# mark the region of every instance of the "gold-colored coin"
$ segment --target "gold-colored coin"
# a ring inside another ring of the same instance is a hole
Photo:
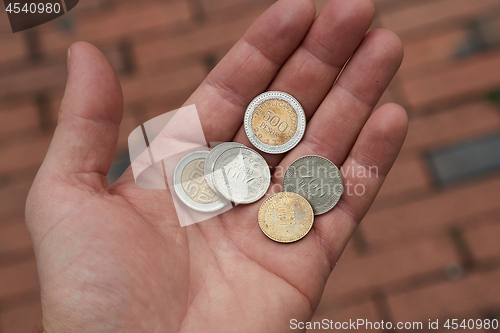
[[[297,113],[287,101],[276,99],[270,99],[261,103],[255,110],[252,117],[252,128],[258,139],[265,144],[272,146],[279,146],[288,142],[295,134],[297,130],[298,120]]]
[[[312,227],[314,219],[313,209],[306,199],[298,194],[290,192],[281,192],[270,197],[264,201],[260,208],[258,216],[259,226],[266,236],[275,241],[285,243],[293,242],[299,240],[305,236]]]
[[[305,131],[306,122],[304,110],[298,101],[292,96],[284,92],[276,91],[269,91],[261,94],[254,98],[245,111],[244,124],[245,131],[251,143],[258,149],[264,152],[274,154],[278,154],[286,152],[292,149],[299,143],[303,136]]]

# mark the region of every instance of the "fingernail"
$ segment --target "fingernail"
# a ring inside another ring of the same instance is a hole
[[[68,48],[67,53],[67,67],[69,73],[70,64],[71,52],[71,48]]]

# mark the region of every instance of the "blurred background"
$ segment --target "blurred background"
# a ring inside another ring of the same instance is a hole
[[[408,110],[410,121],[409,133],[402,151],[375,203],[351,241],[329,280],[319,307],[313,319],[389,321],[423,321],[425,326],[429,319],[500,319],[500,1],[494,0],[375,0],[377,11],[373,27],[385,27],[398,33],[405,45],[405,61],[381,102],[398,102]],[[116,179],[128,165],[127,136],[136,126],[164,112],[178,108],[256,18],[275,1],[269,0],[82,0],[69,14],[39,27],[15,34],[11,32],[5,10],[0,13],[0,246],[0,333],[32,333],[35,323],[40,321],[40,298],[34,257],[24,224],[24,206],[27,193],[45,154],[54,130],[66,78],[66,50],[72,42],[83,40],[93,43],[104,52],[118,72],[124,90],[125,110],[117,152],[109,179]],[[316,0],[319,11],[327,0]]]

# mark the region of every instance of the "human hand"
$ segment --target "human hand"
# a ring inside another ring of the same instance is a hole
[[[378,170],[378,177],[358,177],[358,173],[344,175],[344,184],[359,185],[366,190],[360,197],[346,192],[332,211],[316,217],[312,231],[300,241],[284,245],[270,240],[261,231],[257,222],[257,213],[263,199],[250,205],[240,205],[215,218],[182,229],[179,225],[170,193],[164,190],[147,190],[137,187],[130,168],[110,187],[105,179],[114,155],[122,111],[121,87],[112,68],[99,50],[88,44],[78,43],[71,47],[68,82],[53,140],[29,195],[26,211],[26,222],[33,242],[40,278],[44,328],[48,332],[286,332],[291,318],[306,322],[313,314],[329,275],[353,232],[369,208],[400,149],[407,130],[407,115],[401,107],[393,104],[384,105],[372,114],[372,110],[395,73],[402,59],[402,44],[392,32],[376,29],[366,35],[374,14],[373,4],[368,0],[343,1],[332,0],[315,20],[315,8],[311,0],[280,0],[261,16],[193,94],[184,105],[196,104],[208,142],[235,141],[249,145],[242,124],[245,108],[254,97],[265,90],[278,90],[292,94],[303,105],[308,121],[306,132],[300,144],[285,155],[264,155],[270,166],[285,168],[299,156],[314,154],[324,156],[343,168],[352,167],[368,172],[370,166]],[[352,58],[334,86],[334,81],[352,53]],[[280,184],[282,179],[275,175],[271,183]]]

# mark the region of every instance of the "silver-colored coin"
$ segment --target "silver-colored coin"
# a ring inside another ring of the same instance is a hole
[[[204,164],[209,152],[205,151],[198,151],[189,154],[182,158],[175,168],[173,179],[175,192],[181,201],[189,207],[195,210],[203,212],[211,212],[219,210],[230,202],[216,193],[210,188],[205,180],[204,173]]]
[[[274,154],[283,153],[292,149],[298,144],[304,135],[306,123],[305,114],[301,105],[296,99],[287,93],[276,91],[270,91],[257,96],[247,107],[244,119],[244,125],[245,131],[249,139],[255,147],[262,151]]]
[[[212,148],[207,157],[205,163],[204,169],[205,179],[210,187],[215,191],[216,191],[213,181],[212,175],[213,169],[215,162],[220,155],[222,153],[226,150],[231,148],[240,147],[247,147],[239,143],[233,142],[223,142]]]
[[[213,171],[213,178],[214,184],[218,192],[227,199],[236,203],[240,203],[245,204],[254,202],[260,199],[267,191],[269,187],[271,177],[269,167],[264,158],[257,152],[249,148],[243,148],[239,147],[229,149],[223,152],[216,160]]]
[[[320,156],[311,155],[309,156],[304,156],[294,161],[285,172],[283,180],[283,191],[288,192],[293,192],[301,195],[307,199],[311,205],[316,216],[327,212],[333,208],[338,202],[343,192],[343,183],[341,174],[338,168],[332,162],[325,158]]]

